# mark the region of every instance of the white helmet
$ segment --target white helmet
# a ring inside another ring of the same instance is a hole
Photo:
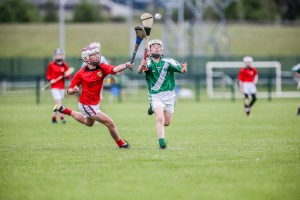
[[[92,44],[91,42],[89,46],[98,48],[100,52],[101,50],[101,44],[98,42],[92,42]]]
[[[62,55],[64,60],[64,51],[62,49],[58,48],[54,50],[53,56],[53,60],[56,60],[56,56],[58,55]]]
[[[99,54],[100,57],[100,53],[99,48],[95,47],[89,45],[89,46],[86,47],[82,49],[81,56],[84,62],[88,64],[93,64],[90,61],[90,55],[97,54]]]
[[[253,62],[253,58],[249,56],[245,56],[243,59],[243,62],[248,63],[252,63]]]
[[[150,49],[151,45],[155,44],[159,44],[161,47],[161,49],[163,49],[163,45],[161,40],[155,39],[151,40],[148,42],[148,49]]]

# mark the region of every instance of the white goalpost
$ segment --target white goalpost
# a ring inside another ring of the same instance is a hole
[[[233,95],[237,97],[242,95],[239,95],[239,90],[236,84],[236,81],[232,79],[227,75],[220,70],[225,69],[236,69],[236,79],[239,71],[244,66],[244,62],[207,62],[206,67],[206,73],[207,79],[206,77],[207,87],[207,94],[209,98],[229,98]],[[253,66],[255,66],[259,72],[259,68],[266,68],[273,69],[275,72],[275,85],[275,91],[271,93],[272,97],[287,97],[291,95],[287,94],[283,95],[282,89],[281,84],[282,86],[281,79],[281,63],[274,61],[270,62],[253,62]],[[214,81],[213,79],[218,77],[222,79],[226,85],[231,87],[234,93],[226,91],[216,91],[214,88]],[[269,96],[270,94],[269,92],[262,92],[258,91],[258,95],[263,98]],[[220,71],[214,71],[215,68]]]

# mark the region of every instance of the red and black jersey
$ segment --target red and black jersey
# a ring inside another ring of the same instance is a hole
[[[61,76],[61,75],[64,76],[64,74],[69,68],[68,64],[65,62],[64,61],[62,65],[58,65],[53,61],[51,61],[48,66],[46,74],[46,77],[48,81],[55,79]],[[51,88],[64,89],[64,82],[65,84],[64,78],[60,79],[60,80],[53,84],[51,84]],[[67,79],[70,79],[71,77],[72,76],[68,76]]]
[[[257,70],[253,67],[248,68],[246,67],[245,67],[241,69],[238,76],[238,79],[243,82],[254,82],[254,79],[257,74],[258,74]]]
[[[113,69],[115,66],[107,64],[101,63],[95,68],[94,69],[90,69],[86,66],[77,72],[72,80],[70,85],[69,88],[73,88],[75,86],[82,86],[82,91],[79,100],[80,103],[90,105],[96,105],[101,101],[100,97],[100,93],[102,89],[104,78],[109,74],[114,74]]]

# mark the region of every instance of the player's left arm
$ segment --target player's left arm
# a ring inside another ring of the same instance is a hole
[[[291,71],[292,71],[294,76],[296,76],[299,80],[300,78],[300,72],[299,74],[300,70],[300,63],[298,64],[297,65],[293,67]]]
[[[181,74],[183,74],[187,72],[187,66],[188,66],[187,62],[179,64],[181,65]]]
[[[254,83],[256,85],[258,81],[258,74],[256,74],[254,78],[253,84]]]
[[[186,62],[181,64],[175,60],[173,59],[169,59],[167,60],[169,64],[169,69],[171,69],[171,71],[177,72],[183,74],[187,72],[187,64]]]
[[[298,78],[299,80],[300,78],[300,74],[296,71],[292,73]]]
[[[255,70],[255,74],[253,83],[256,85],[258,81],[258,73],[256,69],[253,70]]]
[[[65,72],[68,71],[69,67],[67,63],[65,61],[64,64]],[[71,79],[71,74],[67,76],[64,75],[64,78],[69,79]]]

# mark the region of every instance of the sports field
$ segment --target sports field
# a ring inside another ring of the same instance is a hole
[[[300,32],[300,26],[265,25],[229,24],[227,28],[231,43],[231,50],[232,55],[247,55],[260,56],[283,55],[287,56],[300,54],[300,42],[299,38]],[[0,24],[0,43],[2,48],[0,48],[0,56],[5,57],[51,57],[53,52],[59,45],[59,24]],[[66,24],[66,56],[79,56],[81,49],[92,41],[100,41],[102,45],[102,53],[108,57],[125,56],[129,57],[132,53],[134,46],[130,46],[130,31],[134,31],[134,27],[142,22],[136,22],[131,25],[125,24]],[[151,32],[151,39],[157,38],[161,39],[166,26],[154,22]],[[208,34],[211,34],[210,28],[207,28]],[[214,52],[209,52],[209,56]],[[135,41],[135,37],[131,39]],[[17,44],[18,48],[14,48]]]
[[[20,95],[0,96],[0,138],[0,199],[10,200],[45,199],[123,199],[142,200],[167,199],[211,199],[250,200],[273,199],[283,200],[300,199],[300,139],[299,122],[300,118],[296,116],[297,99],[273,99],[271,103],[264,99],[259,99],[253,110],[252,117],[247,117],[243,114],[241,99],[234,102],[227,100],[213,100],[203,99],[199,102],[179,99],[171,126],[166,129],[168,144],[168,150],[159,150],[154,125],[155,118],[146,114],[148,105],[146,93],[138,97],[123,97],[123,103],[109,102],[107,95],[102,103],[101,108],[114,119],[120,133],[133,147],[127,150],[120,150],[110,137],[105,127],[99,124],[91,128],[85,127],[69,118],[66,124],[50,124],[52,101],[48,91],[42,96],[40,105],[35,104],[34,95]],[[77,110],[76,97],[70,96],[65,99],[65,105]]]

